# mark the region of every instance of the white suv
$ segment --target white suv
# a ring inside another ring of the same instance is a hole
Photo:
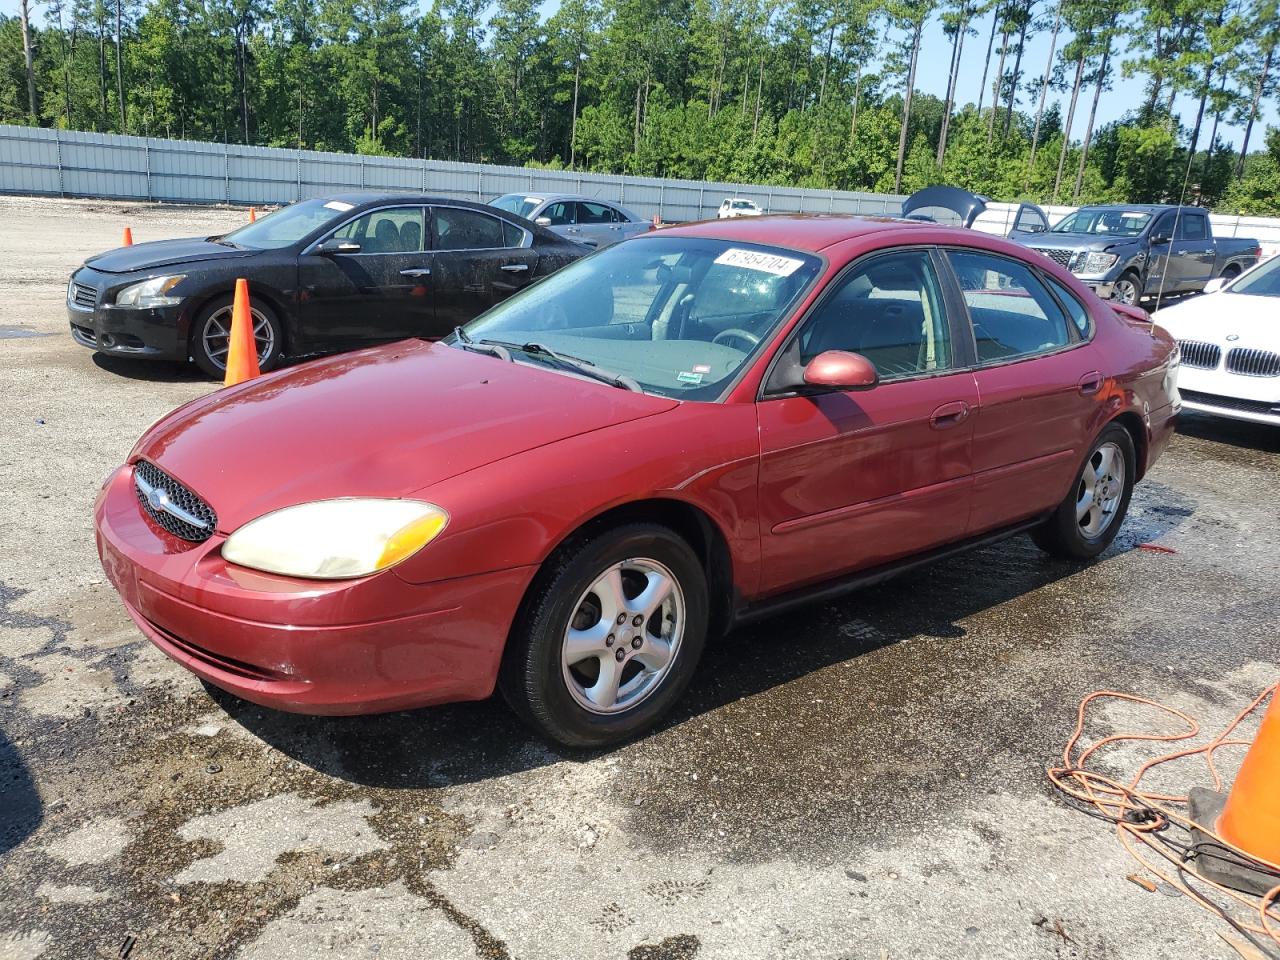
[[[747,216],[759,216],[763,214],[763,210],[753,201],[743,198],[726,198],[719,207],[718,218],[723,219]]]

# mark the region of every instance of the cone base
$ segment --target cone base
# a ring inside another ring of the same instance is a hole
[[[1272,871],[1222,845],[1202,830],[1192,830],[1191,857],[1197,872],[1208,879],[1241,892],[1262,896],[1280,884],[1280,872]],[[1225,807],[1227,795],[1199,787],[1189,790],[1190,819],[1212,829]]]

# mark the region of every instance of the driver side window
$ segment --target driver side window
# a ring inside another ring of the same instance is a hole
[[[952,346],[937,276],[929,252],[920,250],[888,254],[859,265],[837,283],[834,292],[826,298],[809,319],[800,335],[801,364],[807,364],[822,352],[834,349],[862,354],[874,364],[882,381],[907,378],[946,369],[952,365]]]

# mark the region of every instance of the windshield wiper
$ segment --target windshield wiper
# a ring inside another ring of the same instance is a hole
[[[520,344],[481,339],[477,345],[492,345],[517,349],[529,355],[539,357],[564,370],[575,372],[604,383],[620,388],[642,393],[644,392],[639,383],[629,376],[616,374],[601,368],[590,360],[558,352],[546,345],[538,342],[528,342]]]
[[[461,349],[491,355],[508,362],[514,362],[507,345],[491,341],[476,342],[461,326],[456,326],[453,331],[457,344]]]

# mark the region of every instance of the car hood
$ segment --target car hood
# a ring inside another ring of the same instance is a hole
[[[1277,319],[1278,298],[1226,292],[1214,292],[1161,309],[1152,318],[1153,322],[1164,328],[1175,338],[1195,340],[1233,347],[1253,347],[1275,351],[1280,350],[1280,323]]]
[[[147,270],[190,262],[242,258],[254,255],[262,251],[231,248],[204,238],[186,238],[142,243],[115,249],[87,259],[84,264],[104,273],[124,273]]]
[[[1138,242],[1141,237],[1125,237],[1045,232],[1043,233],[1019,233],[1011,238],[1025,245],[1043,249],[1100,251],[1109,248]]]
[[[545,369],[420,341],[406,341],[304,364],[197,400],[163,418],[141,438],[129,459],[146,458],[203,497],[217,512],[219,530],[227,534],[252,519],[279,508],[313,500],[359,496],[402,497],[471,470],[545,444],[673,409],[677,401],[624,390]]]

